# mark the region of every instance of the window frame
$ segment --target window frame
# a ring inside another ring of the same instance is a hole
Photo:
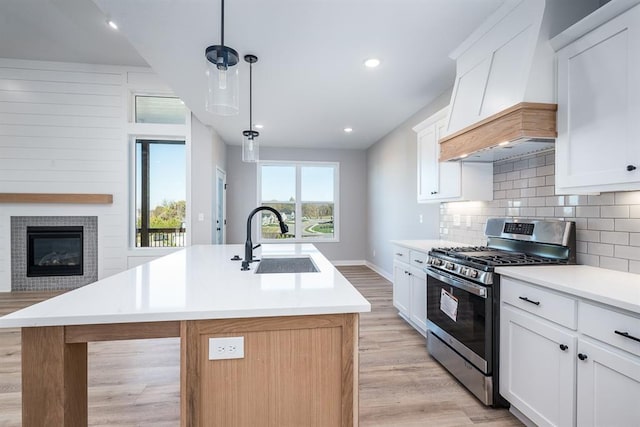
[[[257,242],[262,243],[339,243],[340,219],[340,162],[316,161],[259,161],[257,167],[257,189],[256,194],[257,206],[261,206],[269,201],[262,202],[262,166],[282,166],[295,167],[295,223],[296,237],[287,239],[267,239],[262,237],[262,227],[257,224]],[[302,175],[301,171],[303,167],[333,167],[333,217],[334,229],[333,238],[302,237],[302,204],[306,202],[311,203],[317,202],[312,200],[301,200],[302,188]],[[261,222],[253,220],[258,224]]]
[[[149,236],[150,224],[145,224],[144,215],[145,211],[149,216],[151,208],[148,204],[149,194],[147,193],[145,198],[145,183],[150,184],[149,180],[150,166],[148,159],[149,149],[153,144],[164,145],[184,145],[185,157],[187,152],[187,145],[186,140],[182,139],[156,138],[134,138],[133,142],[134,148],[133,162],[134,166],[134,213],[133,220],[134,224],[133,237],[133,248],[138,249],[171,249],[187,247],[187,241],[186,237],[189,231],[186,222],[186,211],[185,214],[185,237],[184,245],[180,246],[142,246],[145,235],[144,231],[146,225],[146,235],[147,245],[149,242]],[[141,157],[140,161],[142,169],[141,172],[141,212],[141,246],[137,246],[137,228],[136,224],[137,198],[137,150],[137,144],[141,144]],[[185,205],[187,202],[187,196],[185,187]],[[185,168],[185,183],[187,173]]]

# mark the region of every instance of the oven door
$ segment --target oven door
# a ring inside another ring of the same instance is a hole
[[[492,288],[480,285],[435,269],[428,266],[425,270],[427,277],[427,310],[428,328],[436,335],[463,357],[486,375],[492,374]]]

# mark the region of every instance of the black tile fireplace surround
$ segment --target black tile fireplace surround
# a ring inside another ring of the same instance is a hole
[[[27,277],[58,276],[64,276],[83,275],[83,226],[27,226]]]
[[[46,291],[75,289],[98,280],[98,216],[54,216],[10,216],[11,234],[11,291]],[[29,260],[28,248],[29,244],[27,229],[39,231],[50,229],[64,230],[70,240],[57,249],[50,247],[50,238],[35,239],[36,247],[41,246],[40,251],[35,254],[34,258],[40,259],[32,264],[43,264],[39,267],[55,267],[54,271],[46,271],[46,275],[35,276],[27,273]],[[82,242],[81,252],[82,270],[77,270],[80,260],[76,261],[76,250],[78,241]],[[77,240],[73,234],[75,229],[82,229],[82,238]],[[66,243],[74,243],[68,247]],[[61,271],[66,275],[58,275]]]

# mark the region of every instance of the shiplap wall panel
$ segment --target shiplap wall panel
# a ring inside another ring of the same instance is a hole
[[[121,115],[121,108],[112,106],[75,105],[75,104],[58,104],[10,102],[2,102],[0,105],[0,113],[26,114],[35,115],[56,115],[61,116],[84,117],[112,118],[119,119]]]
[[[45,138],[34,136],[14,136],[10,139],[0,139],[0,148],[4,147],[7,148],[19,146],[29,149],[49,148],[54,145],[58,151],[63,150],[67,150],[75,152],[79,150],[84,151],[90,150],[109,151],[123,151],[123,147],[120,147],[121,143],[118,139],[110,142],[102,139],[88,138],[77,138],[49,137]]]
[[[129,149],[126,135],[128,91],[126,84],[127,68],[0,59],[0,192],[69,193],[105,193],[114,195],[114,204],[100,206],[72,205],[5,204],[0,207],[0,290],[10,290],[10,217],[26,215],[40,216],[93,215],[98,216],[98,261],[100,278],[122,271],[127,268],[128,228],[128,203]]]
[[[121,107],[122,100],[118,97],[114,96],[87,94],[53,93],[13,91],[0,91],[0,102],[35,103],[63,105],[109,106],[116,107]]]
[[[71,115],[62,115],[54,113],[41,113],[25,112],[19,113],[14,111],[5,113],[0,112],[0,124],[15,125],[42,126],[67,127],[102,129],[121,129],[120,117],[103,117]]]
[[[122,73],[112,72],[111,73],[82,71],[78,72],[71,71],[36,69],[21,67],[14,67],[0,66],[0,79],[5,80],[19,80],[34,81],[57,82],[64,82],[76,84],[80,84],[84,83],[91,84],[99,84],[117,86],[121,86],[123,82],[123,77]]]

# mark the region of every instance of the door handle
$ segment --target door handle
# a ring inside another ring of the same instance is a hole
[[[531,300],[526,297],[519,296],[521,297],[518,298],[522,300],[538,306],[540,305],[540,303],[539,301],[535,301]]]
[[[640,342],[640,338],[634,336],[629,334],[628,332],[624,332],[616,330],[615,329],[614,333],[630,339],[636,341]]]

